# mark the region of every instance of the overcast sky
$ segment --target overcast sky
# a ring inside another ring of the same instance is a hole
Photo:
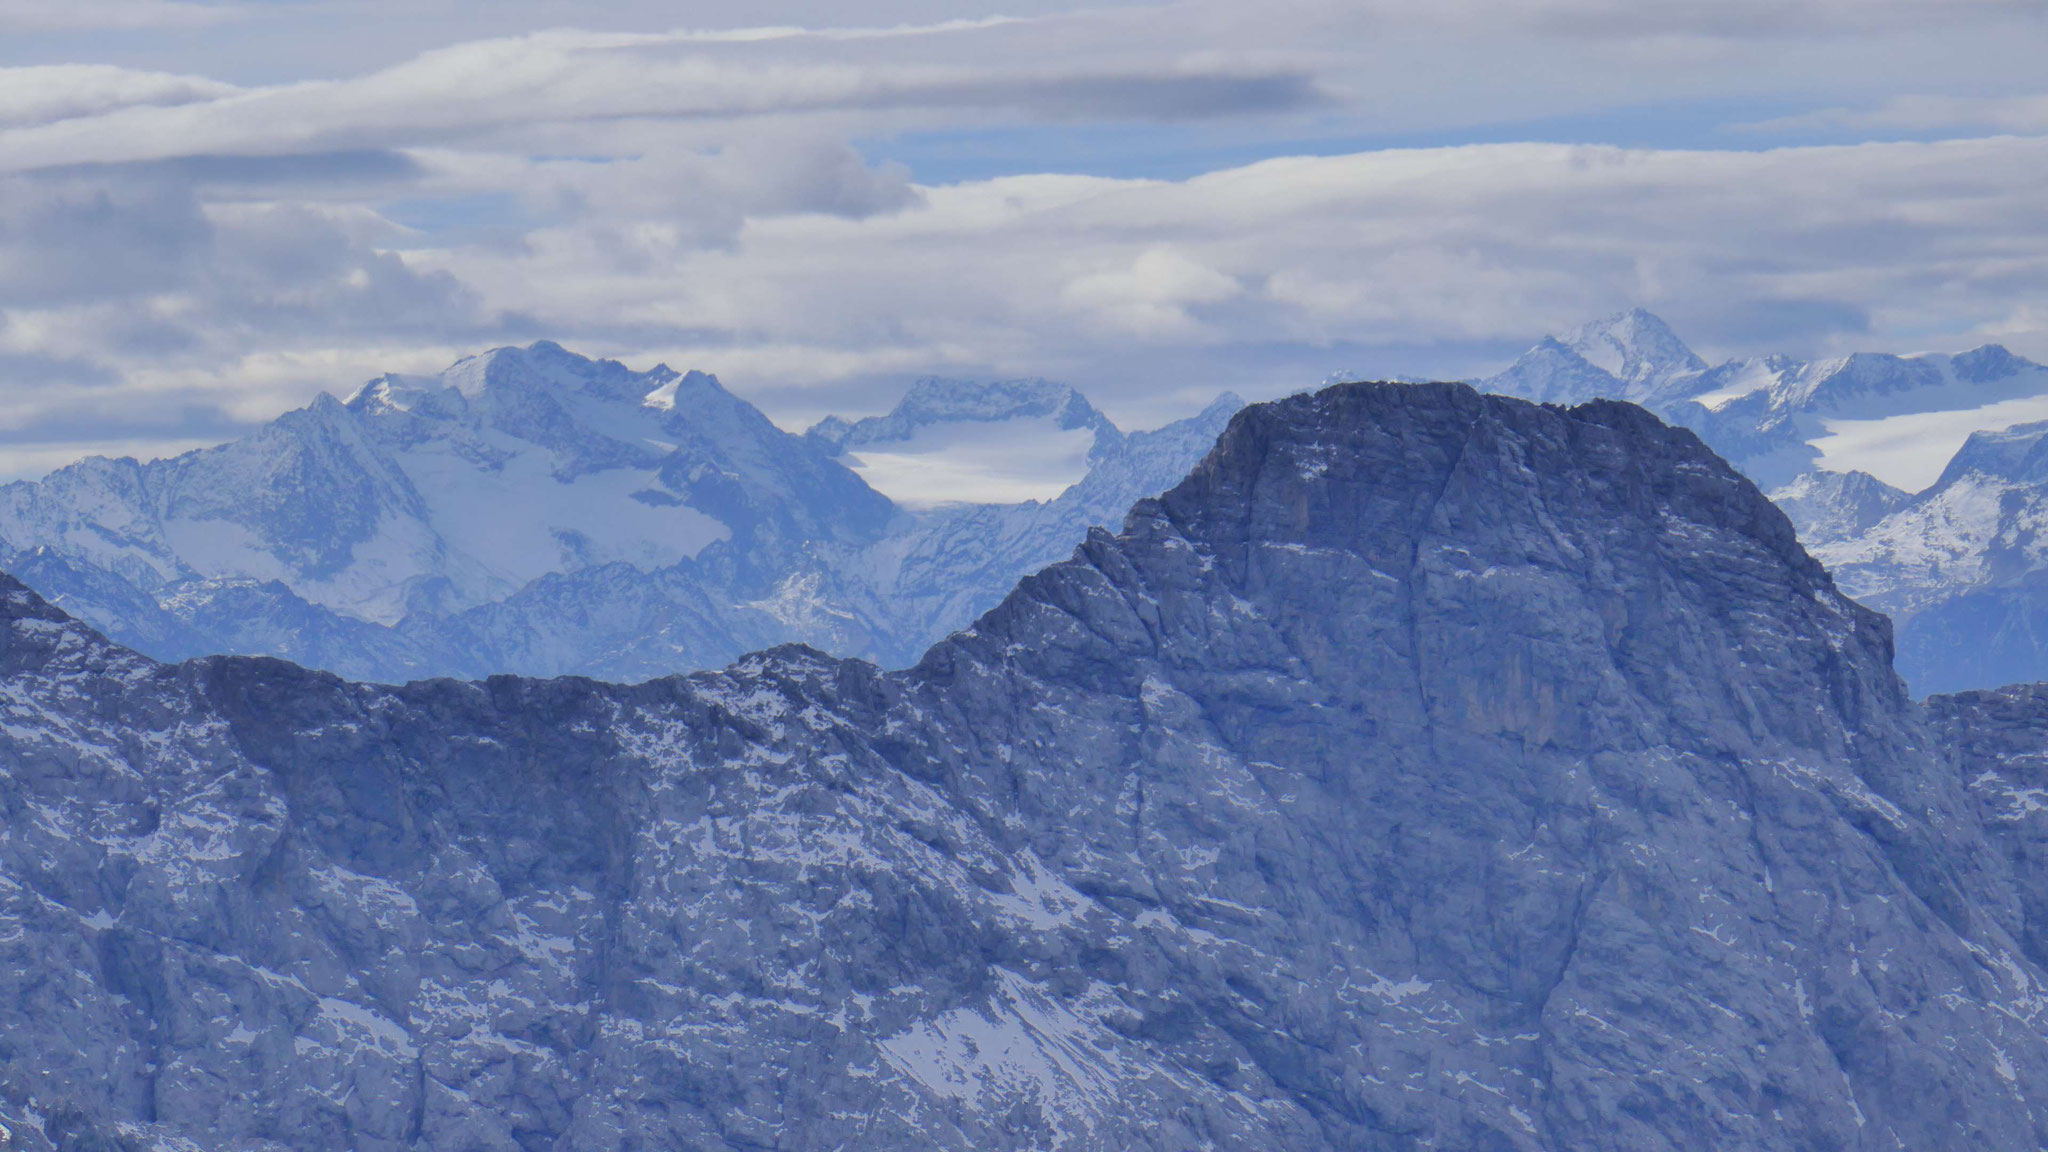
[[[1463,376],[1494,369],[1541,335],[1630,304],[1656,309],[1706,354],[1958,349],[1991,340],[2048,360],[2048,4],[2040,0],[1277,0],[1118,5],[724,2],[0,0],[0,475],[36,474],[90,450],[156,454],[211,440],[384,371],[430,371],[479,348],[549,337],[582,352],[712,370],[787,426],[886,407],[914,375],[1046,375],[1074,383],[1127,426],[1186,415],[1226,386],[1255,399],[1315,383],[1330,372]]]

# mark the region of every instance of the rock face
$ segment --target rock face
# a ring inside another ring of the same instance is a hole
[[[2036,684],[1929,698],[1927,706],[1934,730],[1954,761],[1954,771],[1964,781],[1975,804],[1979,822],[2012,871],[2019,925],[2017,936],[2029,961],[2038,967],[2048,965],[2048,686]]]
[[[1548,409],[1452,385],[1346,385],[1242,411],[1198,469],[898,674],[792,647],[751,656],[726,670],[623,687],[576,679],[360,686],[269,659],[214,658],[167,667],[120,650],[12,584],[0,602],[0,1117],[23,1147],[262,1149],[1862,1149],[2038,1146],[2048,1141],[2048,1020],[2034,908],[2048,874],[1992,820],[1958,768],[1954,713],[1913,705],[1892,672],[1886,621],[1840,594],[1774,506],[1691,436],[1618,402]],[[2007,733],[1999,755],[2042,758],[2041,727]]]

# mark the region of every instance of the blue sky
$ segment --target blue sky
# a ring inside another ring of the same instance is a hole
[[[482,346],[548,337],[585,352],[713,370],[787,424],[883,406],[916,374],[1053,376],[1075,383],[1126,424],[1183,415],[1224,387],[1255,398],[1314,383],[1330,371],[1460,376],[1492,368],[1544,333],[1629,304],[1657,309],[1708,354],[1959,348],[1990,340],[2048,359],[2048,80],[2048,7],[2031,0],[1469,0],[1087,5],[392,3],[0,0],[0,474],[32,474],[87,451],[163,452],[211,439],[386,370],[429,371]]]

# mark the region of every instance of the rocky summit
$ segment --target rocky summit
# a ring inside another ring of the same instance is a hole
[[[1555,409],[1445,385],[1350,384],[1243,410],[1197,470],[899,673],[786,647],[711,672],[623,687],[577,678],[363,686],[260,657],[159,664],[114,646],[12,584],[0,615],[0,1115],[17,1147],[43,1149],[1530,1150],[2032,1148],[2048,1142],[2048,1023],[2040,771],[2048,730],[2020,700],[1915,705],[1892,670],[1889,624],[1841,594],[1775,507],[1691,435],[1617,401]]]

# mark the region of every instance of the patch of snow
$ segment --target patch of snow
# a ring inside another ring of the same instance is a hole
[[[880,1041],[883,1058],[899,1072],[935,1094],[987,1112],[999,1112],[1020,1101],[1035,1104],[1054,1127],[1054,1148],[1086,1146],[1071,1125],[1118,1106],[1126,1070],[1116,1053],[1118,1036],[1096,1020],[1084,1018],[1063,1002],[1013,972],[997,968],[997,987],[984,1007],[953,1009]]]
[[[916,430],[907,440],[860,448],[840,459],[872,487],[906,508],[927,508],[954,503],[1015,503],[1051,500],[1084,476],[1098,435],[1092,428],[1061,429],[1053,416],[1020,416],[1000,421],[931,424]]]
[[[192,570],[205,577],[242,576],[259,580],[285,579],[290,573],[247,526],[227,520],[170,518],[163,521],[162,530],[166,542]]]
[[[644,571],[674,564],[731,535],[725,524],[682,504],[650,504],[632,498],[634,493],[660,485],[654,470],[614,468],[558,479],[554,454],[504,438],[501,447],[512,453],[497,470],[486,469],[444,443],[431,443],[399,454],[398,461],[428,505],[431,524],[453,553],[449,575],[471,602],[501,597],[548,573],[610,562],[624,562]]]
[[[296,1042],[302,1051],[315,1047],[340,1047],[346,1050],[356,1050],[366,1046],[402,1060],[412,1060],[419,1054],[406,1030],[392,1020],[363,1006],[332,997],[323,997],[318,1001],[319,1013],[314,1027],[334,1033],[334,1042],[324,1043],[317,1037],[300,1036]]]
[[[1014,920],[1040,931],[1050,931],[1072,924],[1092,902],[1045,867],[1035,854],[1027,850],[1018,858],[1023,868],[1009,876],[1012,889],[1010,893],[991,893],[989,899],[999,912]]]
[[[2048,418],[2048,373],[2037,373],[2042,394],[2006,399],[1980,406],[1942,410],[1936,408],[1945,395],[1926,395],[1923,410],[1866,419],[1827,417],[1821,421],[1825,433],[1810,442],[1822,454],[1818,467],[1835,472],[1863,471],[1907,492],[1918,492],[1935,483],[1950,460],[1973,432],[1997,429]]]

